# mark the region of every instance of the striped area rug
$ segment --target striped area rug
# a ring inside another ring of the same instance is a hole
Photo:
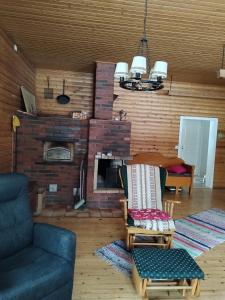
[[[117,240],[103,247],[96,250],[96,255],[100,257],[107,262],[116,269],[122,272],[127,276],[131,276],[132,264],[132,259],[131,255],[129,251],[127,251],[125,243],[121,240]]]
[[[182,248],[187,250],[190,255],[194,258],[211,249],[217,245],[223,243],[225,240],[225,211],[217,209],[210,209],[175,221],[176,227],[176,232],[174,238],[173,244],[174,248]],[[96,255],[100,257],[107,262],[112,266],[118,270],[122,272],[127,276],[131,276],[132,264],[132,260],[130,252],[126,250],[125,243],[121,240],[117,240],[103,247],[96,250]]]
[[[174,238],[173,244],[174,248],[181,248],[186,249],[193,258],[197,257],[206,251],[207,251],[219,244],[223,243],[225,240],[225,211],[217,209],[211,209],[187,217],[182,219],[175,220],[176,232]]]

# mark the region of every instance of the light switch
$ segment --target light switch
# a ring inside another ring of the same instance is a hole
[[[49,184],[49,192],[57,192],[58,188],[57,184]]]

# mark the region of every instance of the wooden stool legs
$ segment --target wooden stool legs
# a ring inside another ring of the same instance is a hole
[[[195,292],[195,296],[199,297],[200,295],[200,280],[198,280]]]
[[[138,273],[136,266],[134,266],[132,270],[132,275],[133,283],[139,296],[143,296],[143,279],[141,279]]]
[[[132,275],[133,283],[137,292],[139,296],[143,297],[143,300],[148,300],[149,298],[147,295],[147,290],[179,290],[181,291],[183,296],[187,295],[186,294],[187,289],[188,290],[191,296],[199,296],[200,292],[200,280],[198,279],[182,279],[178,281],[174,281],[174,285],[169,279],[168,284],[168,286],[166,281],[164,281],[160,284],[159,282],[156,283],[150,279],[142,278],[140,276],[135,265],[134,266],[132,270]]]
[[[192,279],[191,282],[192,290],[191,291],[191,295],[194,296],[195,295],[198,282],[198,279]]]

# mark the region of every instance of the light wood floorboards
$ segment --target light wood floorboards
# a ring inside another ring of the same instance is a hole
[[[99,258],[94,255],[96,249],[113,241],[124,237],[124,231],[123,220],[119,218],[81,218],[61,217],[55,218],[43,217],[39,217],[35,220],[42,222],[46,222],[67,228],[76,232],[77,236],[77,250],[73,300],[95,300],[100,299],[136,300],[141,299],[136,293],[130,279],[114,269]],[[206,278],[201,284],[201,296],[197,299],[202,300],[225,300],[225,243],[211,250],[198,258],[197,261],[205,273]],[[208,209],[212,207],[220,208],[225,210],[225,190],[218,190],[194,189],[192,197],[188,198],[187,192],[182,192],[178,197],[183,203],[175,208],[175,218],[180,218],[193,213]],[[181,295],[175,292],[159,294],[160,292],[153,293],[150,299],[182,299]],[[175,194],[167,194],[165,198],[173,198]]]

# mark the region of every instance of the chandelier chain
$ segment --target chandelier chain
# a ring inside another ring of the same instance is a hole
[[[144,19],[144,28],[143,35],[144,39],[147,39],[146,32],[146,28],[147,16],[147,12],[148,6],[147,8],[148,0],[145,0],[145,4]]]
[[[224,62],[225,48],[225,45],[223,45],[223,49],[222,58],[222,63],[221,67],[223,70]]]

